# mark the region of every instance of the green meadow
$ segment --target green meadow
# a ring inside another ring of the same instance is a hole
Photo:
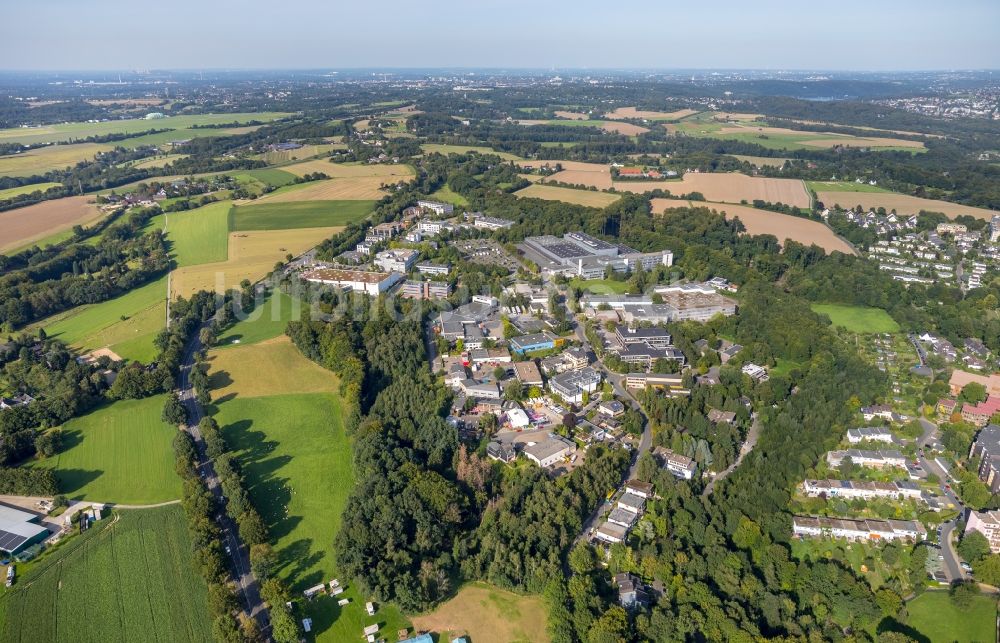
[[[876,308],[835,304],[811,304],[814,312],[826,315],[830,318],[834,326],[843,327],[851,332],[860,333],[890,333],[899,331],[899,326],[886,311]]]
[[[17,196],[25,194],[30,194],[38,191],[43,193],[51,188],[60,186],[61,184],[57,182],[45,182],[5,189],[0,189],[0,201],[11,199]]]
[[[982,643],[996,641],[997,600],[995,596],[983,595],[976,597],[968,610],[963,610],[954,604],[947,591],[926,591],[905,605],[908,615],[906,624],[927,638],[932,643]]]
[[[216,346],[222,348],[229,346],[253,344],[282,335],[289,321],[301,318],[302,313],[299,301],[279,290],[275,289],[267,297],[265,301],[248,314],[247,318],[236,323],[224,332],[218,339]]]
[[[230,226],[233,231],[271,230],[339,226],[343,226],[368,216],[374,209],[374,201],[337,200],[333,201],[307,201],[267,202],[233,207]]]
[[[171,444],[177,429],[160,420],[166,395],[159,395],[141,400],[124,400],[106,404],[82,416],[71,419],[62,426],[64,446],[59,454],[32,464],[53,469],[58,479],[61,492],[74,499],[125,504],[153,504],[179,499],[181,495],[181,481],[174,470],[174,458]]]

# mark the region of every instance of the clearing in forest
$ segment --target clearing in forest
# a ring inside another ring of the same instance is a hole
[[[441,634],[441,640],[451,640],[456,637],[465,636],[477,643],[507,643],[511,641],[530,641],[544,643],[550,640],[546,627],[548,610],[542,597],[516,594],[481,582],[465,584],[454,597],[437,607],[434,611],[413,618],[414,627],[419,631],[433,631]]]

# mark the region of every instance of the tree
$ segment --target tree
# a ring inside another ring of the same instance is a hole
[[[597,561],[596,555],[594,549],[587,543],[581,542],[570,551],[568,560],[570,568],[575,574],[583,574],[591,572],[595,569]]]
[[[963,387],[958,398],[959,401],[975,404],[987,400],[987,392],[985,386],[977,382],[970,382]]]
[[[38,454],[43,457],[50,457],[58,453],[62,445],[62,431],[59,429],[52,429],[40,434],[35,441],[35,448]]]
[[[506,369],[500,366],[496,366],[492,372],[494,380],[498,381],[502,379],[506,374]]]
[[[960,542],[957,549],[962,558],[972,564],[974,564],[990,554],[990,546],[986,537],[978,531],[971,531],[965,533]]]
[[[950,594],[953,603],[961,610],[966,611],[971,607],[976,596],[980,594],[979,586],[977,582],[973,581],[966,581],[952,586]]]
[[[972,565],[976,579],[980,582],[995,586],[1000,585],[1000,555],[996,554],[992,554],[982,558],[978,561],[972,563]]]
[[[162,414],[163,421],[169,424],[178,425],[186,424],[187,420],[187,412],[185,408],[178,398],[174,395],[169,395],[165,402]]]

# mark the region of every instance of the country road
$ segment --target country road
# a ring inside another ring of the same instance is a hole
[[[226,501],[223,495],[220,483],[212,462],[206,457],[205,446],[198,425],[202,415],[202,410],[196,399],[190,379],[190,374],[195,362],[195,355],[201,350],[200,329],[207,326],[210,322],[206,322],[195,332],[186,349],[180,371],[179,385],[180,389],[179,398],[187,410],[189,425],[182,428],[193,437],[199,459],[198,470],[220,509],[217,518],[223,541],[233,562],[236,578],[246,609],[246,613],[258,621],[262,632],[267,633],[269,628],[269,619],[267,610],[260,595],[258,582],[251,569],[248,549],[240,538],[237,526],[224,509]]]

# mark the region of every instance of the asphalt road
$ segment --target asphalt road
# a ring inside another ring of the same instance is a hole
[[[942,561],[946,576],[949,583],[966,579],[966,574],[961,567],[961,559],[954,547],[953,537],[957,537],[955,530],[958,521],[965,509],[961,501],[950,487],[952,482],[948,473],[933,460],[924,457],[920,454],[918,461],[925,472],[932,473],[939,478],[939,494],[945,497],[959,509],[959,516],[952,520],[941,525],[941,533],[940,537]],[[918,443],[920,449],[926,448],[936,435],[937,425],[921,417],[919,421],[925,430]]]
[[[198,335],[199,329],[187,346],[180,372],[180,390],[179,397],[188,412],[189,425],[183,428],[193,437],[199,459],[198,470],[220,509],[216,519],[222,534],[222,540],[232,561],[233,570],[247,614],[257,620],[262,632],[267,633],[269,629],[269,619],[266,607],[260,595],[258,582],[251,570],[248,549],[240,538],[237,525],[224,510],[226,501],[213,465],[206,455],[204,442],[197,424],[202,417],[202,410],[196,399],[190,377],[196,354],[201,348],[201,343]]]

